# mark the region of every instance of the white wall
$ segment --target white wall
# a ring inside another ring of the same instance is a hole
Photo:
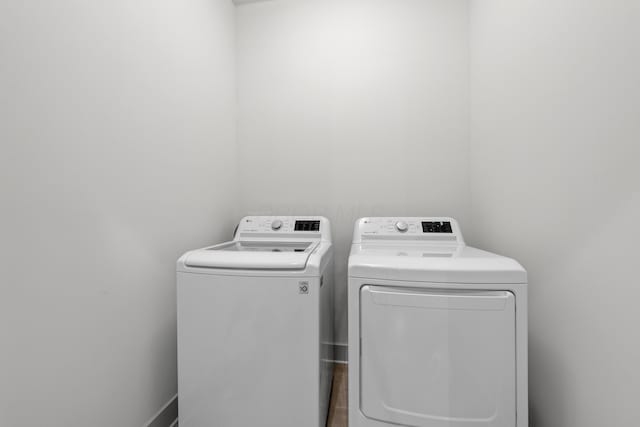
[[[467,225],[469,194],[468,169],[468,68],[468,0],[277,0],[239,6],[237,11],[238,99],[238,134],[240,170],[242,179],[241,206],[246,213],[323,214],[331,219],[336,250],[338,340],[346,343],[346,263],[355,219],[361,216],[388,215],[452,215]]]
[[[471,242],[518,258],[530,272],[530,393],[532,425],[574,427],[629,426],[638,424],[637,403],[640,386],[640,344],[638,329],[640,322],[637,242],[640,237],[640,79],[640,8],[636,2],[583,0],[473,0],[471,17],[472,87],[471,167],[473,235]]]
[[[634,2],[582,0],[472,0],[470,16],[466,0],[278,0],[240,6],[234,23],[231,2],[205,0],[86,3],[67,0],[52,3],[10,0],[0,4],[0,197],[0,426],[141,425],[175,393],[175,330],[174,259],[186,249],[226,239],[238,216],[247,213],[320,213],[332,219],[337,252],[339,340],[346,340],[345,302],[346,260],[354,219],[364,215],[452,215],[461,220],[468,242],[519,258],[530,272],[531,425],[574,427],[636,424],[635,398],[640,387],[637,300],[640,294],[633,268],[636,263],[634,240],[640,237],[640,143],[640,48],[640,9]],[[238,47],[238,137],[240,185],[237,189],[234,48]],[[471,83],[471,131],[469,135],[469,76]]]
[[[142,426],[176,391],[175,294],[175,261],[182,251],[228,237],[237,217],[235,192],[234,43],[233,5],[226,1],[113,0],[104,2],[7,0],[0,4],[0,343],[0,426]]]

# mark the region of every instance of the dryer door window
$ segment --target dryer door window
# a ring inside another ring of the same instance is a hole
[[[361,311],[360,408],[365,416],[377,420],[401,425],[427,427],[514,426],[516,421],[515,310],[515,296],[507,291],[465,291],[365,286],[361,290],[360,307]]]

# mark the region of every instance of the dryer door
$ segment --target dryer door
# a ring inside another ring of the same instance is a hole
[[[507,291],[465,291],[365,286],[361,290],[361,303],[360,409],[366,417],[385,422],[409,426],[432,427],[511,427],[516,424],[515,309],[515,296]]]

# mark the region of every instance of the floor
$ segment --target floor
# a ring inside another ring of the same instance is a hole
[[[347,385],[348,371],[348,366],[345,364],[336,364],[334,371],[334,377],[332,393],[328,419],[327,423],[327,427],[348,427]]]

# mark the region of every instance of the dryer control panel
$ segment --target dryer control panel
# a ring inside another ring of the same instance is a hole
[[[456,220],[452,218],[444,217],[367,217],[357,221],[354,233],[354,243],[370,240],[387,241],[411,241],[438,242],[446,242],[459,244],[464,243],[463,238]]]

